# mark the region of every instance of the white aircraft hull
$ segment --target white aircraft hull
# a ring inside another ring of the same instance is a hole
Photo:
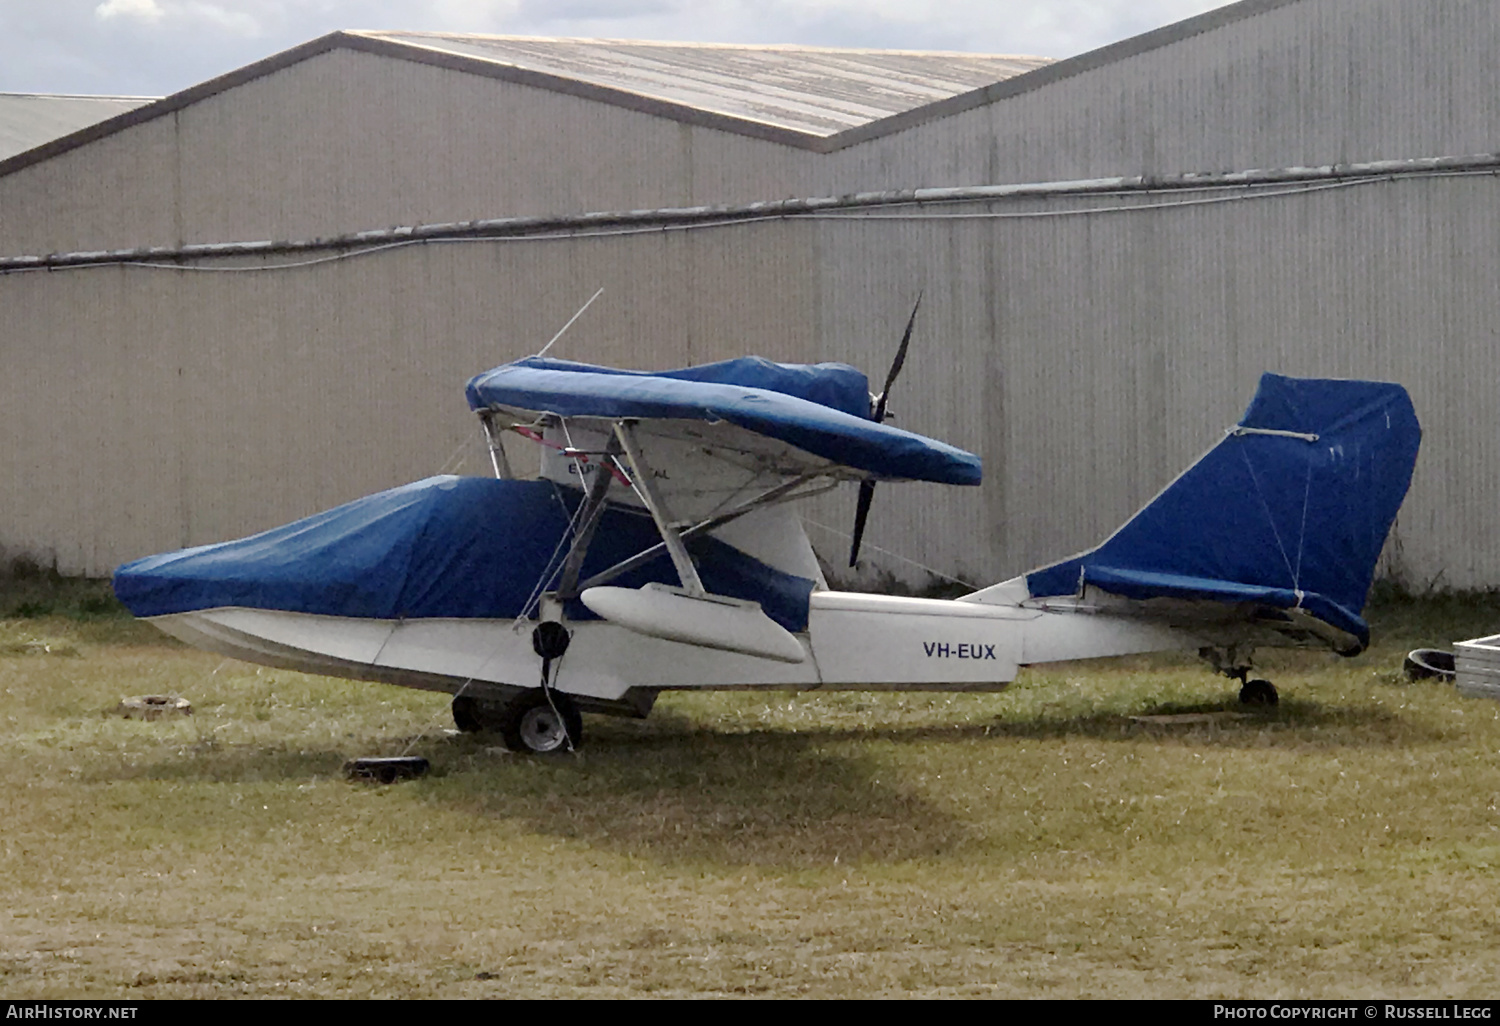
[[[631,689],[1001,690],[1025,664],[1200,647],[1205,641],[1195,633],[1123,617],[827,591],[812,594],[809,629],[795,636],[807,655],[797,664],[647,636],[603,620],[569,622],[573,637],[556,675],[554,688],[585,699],[621,701]],[[246,608],[227,607],[152,617],[150,623],[190,644],[246,661],[332,676],[378,681],[451,693],[496,685],[512,688],[539,687],[541,661],[532,648],[532,621],[457,619],[374,620]]]

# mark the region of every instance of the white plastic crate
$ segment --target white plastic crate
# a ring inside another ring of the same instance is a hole
[[[1473,697],[1485,697],[1500,700],[1500,635],[1495,635],[1454,644],[1455,668],[1455,683],[1459,693]]]

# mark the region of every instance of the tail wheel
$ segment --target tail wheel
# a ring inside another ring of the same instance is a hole
[[[1249,706],[1274,706],[1278,704],[1279,696],[1276,688],[1270,681],[1262,679],[1253,679],[1247,681],[1242,685],[1239,696],[1241,704]]]
[[[499,730],[506,747],[513,752],[527,754],[544,754],[567,751],[580,747],[582,739],[582,721],[575,705],[565,694],[555,691],[548,694],[540,689],[532,689],[519,696],[506,706],[500,719]]]

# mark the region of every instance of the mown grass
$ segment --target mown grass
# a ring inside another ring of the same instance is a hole
[[[678,995],[1241,997],[1493,996],[1500,976],[1493,890],[1500,859],[1500,704],[1457,696],[1450,685],[1404,683],[1399,666],[1405,650],[1500,631],[1500,602],[1492,596],[1384,600],[1371,611],[1378,645],[1353,661],[1306,653],[1272,653],[1261,667],[1284,694],[1277,710],[1239,718],[1234,686],[1184,656],[1031,669],[1004,695],[667,695],[647,722],[589,719],[589,745],[575,757],[530,760],[505,753],[493,739],[451,735],[444,697],[233,664],[178,646],[106,605],[85,605],[94,585],[34,584],[24,598],[0,586],[0,887],[0,992],[8,997],[379,996],[441,997]],[[412,751],[433,760],[429,777],[387,788],[348,783],[339,770],[346,757]],[[147,723],[107,715],[122,696],[177,693],[194,702],[193,717]],[[1226,714],[1198,723],[1154,724],[1133,717],[1189,711]]]

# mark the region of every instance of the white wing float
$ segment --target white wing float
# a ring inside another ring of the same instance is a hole
[[[830,591],[790,502],[847,481],[911,480],[976,486],[981,474],[977,456],[874,420],[865,376],[843,364],[785,365],[749,358],[675,371],[638,373],[532,357],[471,380],[467,395],[490,435],[496,478],[436,477],[377,494],[251,538],[140,559],[117,570],[114,590],[131,611],[198,647],[268,665],[448,692],[460,728],[499,730],[512,750],[547,751],[580,743],[579,711],[644,716],[663,688],[1000,690],[1023,665],[1162,650],[1199,650],[1221,671],[1242,679],[1244,700],[1275,701],[1270,684],[1245,680],[1254,646],[1323,645],[1351,655],[1369,640],[1361,612],[1379,553],[1409,484],[1421,434],[1409,398],[1399,385],[1265,376],[1241,424],[1097,549],[952,601]],[[541,474],[531,481],[512,478],[497,439],[509,429],[541,443]]]

